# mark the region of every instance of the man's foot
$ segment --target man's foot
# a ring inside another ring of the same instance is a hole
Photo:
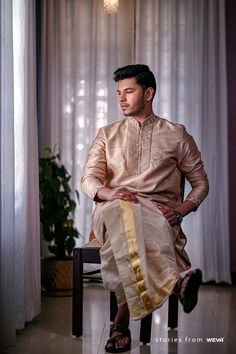
[[[183,279],[179,280],[177,293],[179,299],[183,306],[184,312],[186,313],[190,313],[195,307],[198,301],[198,294],[199,288],[202,282],[202,273],[200,269],[197,269],[187,274]]]
[[[105,347],[106,352],[113,353],[121,353],[127,351],[131,349],[131,336],[129,328],[126,326],[113,324],[110,330],[110,338],[109,338]]]

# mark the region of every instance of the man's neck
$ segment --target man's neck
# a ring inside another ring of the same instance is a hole
[[[138,122],[142,124],[147,118],[154,114],[153,111],[149,111],[151,112],[145,112],[145,114],[141,115],[132,116],[132,118],[136,119]]]

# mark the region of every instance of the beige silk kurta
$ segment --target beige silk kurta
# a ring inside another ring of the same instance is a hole
[[[123,205],[124,216],[121,215],[122,224],[126,216],[126,209],[135,209],[130,213],[144,215],[147,209],[160,215],[158,206],[165,206],[175,209],[181,202],[181,194],[180,187],[182,173],[190,183],[192,188],[186,199],[191,201],[196,205],[196,209],[206,196],[208,192],[208,181],[200,153],[192,136],[188,133],[183,125],[171,123],[167,120],[151,115],[141,124],[131,116],[100,129],[90,147],[82,181],[82,189],[90,197],[97,202],[93,215],[92,229],[97,239],[102,243],[107,243],[106,228],[103,223],[106,218],[107,227],[112,230],[113,224],[109,222],[113,217],[115,211],[123,208],[116,203],[113,214],[108,210],[109,202],[102,202],[97,199],[96,195],[99,189],[103,187],[113,188],[125,186],[138,192],[141,210],[136,211],[137,207],[130,208],[127,203]],[[173,239],[175,255],[169,249],[167,257],[170,261],[166,269],[170,267],[169,276],[161,281],[169,284],[167,294],[178,275],[173,264],[177,262],[177,270],[181,272],[190,268],[190,261],[184,249],[186,238],[180,226],[170,227],[166,224],[165,228],[170,229]],[[148,221],[149,235],[152,229],[155,230],[157,226]],[[114,238],[111,242],[113,246],[119,248],[119,245]],[[122,231],[119,236],[125,240],[128,236]],[[138,233],[138,229],[133,222],[133,234]],[[160,265],[160,271],[163,276],[164,269]],[[165,296],[159,301],[160,305],[164,300]],[[165,255],[160,262],[164,263]],[[147,237],[140,235],[139,239]],[[136,318],[144,316],[142,315],[137,315]],[[159,246],[155,245],[157,251]],[[162,243],[167,244],[168,240]],[[124,230],[126,226],[122,226]]]
[[[167,120],[151,115],[140,125],[138,121],[130,117],[121,120],[100,129],[90,148],[82,180],[82,190],[90,197],[96,201],[96,192],[103,187],[113,188],[125,186],[138,192],[140,197],[147,198],[157,204],[172,208],[176,208],[181,202],[180,184],[182,172],[190,183],[192,188],[186,199],[191,201],[196,205],[196,209],[206,196],[208,192],[208,179],[201,159],[201,155],[192,136],[188,133],[183,125],[171,123]],[[184,249],[186,239],[180,227],[173,229],[173,235],[177,254],[181,256],[177,258],[180,270],[183,270],[190,265]],[[95,232],[96,237],[101,240],[103,238]],[[92,224],[92,230],[96,231],[96,225]],[[96,215],[96,207],[93,215]]]
[[[180,204],[180,187],[181,171],[193,187],[186,199],[190,200],[198,206],[206,196],[208,192],[208,181],[206,173],[203,166],[200,153],[191,135],[188,134],[184,126],[179,124],[174,124],[166,120],[151,115],[141,126],[136,120],[130,117],[117,122],[100,129],[90,148],[82,182],[82,189],[88,196],[94,199],[98,190],[102,187],[114,188],[124,186],[131,188],[140,193],[143,197],[148,198],[162,205],[168,206],[175,209]]]

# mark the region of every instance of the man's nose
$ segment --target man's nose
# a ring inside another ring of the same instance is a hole
[[[121,93],[119,99],[120,97],[120,102],[123,102],[126,98],[125,93]]]

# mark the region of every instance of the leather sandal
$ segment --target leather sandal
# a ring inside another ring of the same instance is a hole
[[[109,336],[110,336],[105,347],[106,352],[113,353],[121,353],[127,351],[131,349],[131,336],[129,328],[126,326],[113,324],[111,327]],[[123,338],[128,338],[128,341],[126,345],[118,347],[116,347],[117,342]],[[120,332],[120,334],[118,334],[112,337],[112,336],[114,333],[115,332]]]
[[[184,312],[186,313],[190,313],[195,307],[198,301],[198,294],[199,288],[202,282],[202,273],[200,269],[196,269],[188,274],[182,279],[180,281],[179,286],[178,297],[183,306]]]

